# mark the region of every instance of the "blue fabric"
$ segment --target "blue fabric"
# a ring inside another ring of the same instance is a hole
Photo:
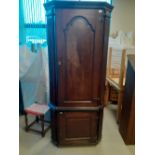
[[[52,110],[56,110],[56,106],[52,103],[48,103],[49,108]]]

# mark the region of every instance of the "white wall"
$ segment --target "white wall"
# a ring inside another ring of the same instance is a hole
[[[112,0],[112,4],[114,7],[113,12],[112,10],[112,14],[110,34],[114,33],[120,30],[124,31],[125,32],[131,32],[129,31],[135,32],[135,0]]]

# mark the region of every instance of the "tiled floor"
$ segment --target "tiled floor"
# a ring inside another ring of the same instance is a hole
[[[51,143],[50,135],[50,131],[49,130],[44,138],[43,138],[39,135],[32,132],[25,133],[24,129],[24,120],[23,116],[20,116],[20,121],[19,125],[20,129],[19,149],[20,155],[133,155],[135,154],[134,147],[133,145],[127,146],[124,143],[120,135],[118,130],[118,126],[115,119],[115,115],[116,109],[114,105],[110,105],[109,107],[104,109],[103,129],[102,134],[102,138],[101,142],[97,145],[95,146],[75,147],[59,148],[55,146]]]

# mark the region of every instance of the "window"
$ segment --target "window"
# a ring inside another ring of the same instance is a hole
[[[46,25],[45,14],[45,10],[43,5],[45,2],[45,0],[21,0],[22,2],[22,7],[24,22],[24,31],[26,39],[26,43],[41,43],[46,42]]]
[[[43,6],[44,2],[44,0],[23,0],[24,17],[25,24],[45,24],[45,11]]]

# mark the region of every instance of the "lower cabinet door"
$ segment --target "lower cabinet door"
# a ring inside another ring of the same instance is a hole
[[[59,112],[58,115],[58,132],[57,130],[59,145],[75,145],[92,144],[97,143],[99,123],[98,114],[97,112]]]

